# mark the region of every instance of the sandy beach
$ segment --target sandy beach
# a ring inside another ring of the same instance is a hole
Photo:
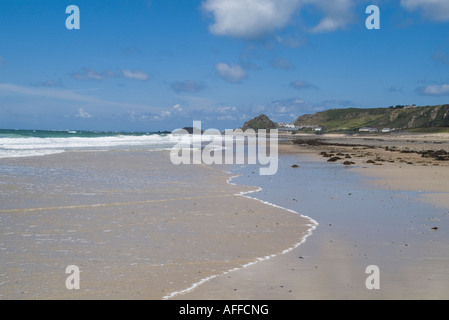
[[[0,251],[0,299],[234,299],[240,300],[351,299],[449,299],[449,243],[448,162],[421,155],[422,150],[449,150],[447,137],[406,136],[352,137],[318,136],[294,136],[281,142],[278,173],[273,176],[259,176],[257,167],[246,165],[237,166],[171,165],[167,152],[131,151],[71,152],[39,157],[0,159]],[[65,267],[76,264],[81,270],[81,290],[66,290]],[[368,290],[365,285],[366,269],[371,264],[380,268],[381,286],[380,290]],[[307,216],[320,223],[316,229],[313,221],[303,216]],[[329,162],[332,157],[342,158]]]
[[[287,139],[313,140],[319,138],[324,143],[285,143],[280,150],[283,154],[280,161],[279,182],[265,185],[275,196],[264,194],[259,196],[297,210],[316,219],[320,225],[307,240],[305,244],[291,252],[224,277],[215,278],[189,294],[179,297],[183,299],[332,299],[447,299],[449,295],[449,240],[446,232],[449,225],[449,173],[448,162],[431,159],[410,151],[449,149],[448,136],[373,136],[351,137],[339,135],[317,136],[306,135]],[[364,284],[368,276],[365,272],[368,265],[376,265],[380,268],[381,284],[380,290],[368,290]],[[277,188],[292,188],[291,175],[298,177],[297,187],[289,192],[272,192]],[[336,161],[327,161],[338,154],[343,158]],[[353,161],[352,165],[343,165],[343,161]],[[299,168],[291,169],[296,164]]]
[[[239,195],[257,188],[236,186],[226,182],[233,176],[220,170],[200,165],[175,166],[170,163],[168,152],[122,151],[103,152],[68,152],[51,156],[5,159],[0,159],[0,229],[0,299],[161,299],[189,288],[202,280],[254,262],[297,245],[308,232],[310,221],[298,215]],[[68,265],[77,265],[81,271],[80,290],[67,290],[65,286],[66,275],[65,270]]]

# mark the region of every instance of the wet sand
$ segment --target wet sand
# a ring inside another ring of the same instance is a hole
[[[0,160],[0,299],[161,299],[188,288],[206,278],[224,273],[267,256],[276,254],[297,244],[308,233],[310,221],[296,214],[236,194],[256,189],[232,185],[226,182],[232,176],[221,170],[200,165],[173,166],[167,152],[123,151],[103,152],[70,152],[48,156]],[[81,272],[80,290],[67,290],[65,269],[69,265],[77,265]]]
[[[340,299],[449,299],[449,239],[447,231],[449,227],[449,183],[447,162],[424,158],[419,154],[406,152],[433,149],[449,149],[447,137],[426,141],[434,137],[413,136],[397,137],[356,137],[330,136],[322,137],[327,144],[308,144],[286,145],[281,148],[280,168],[277,175],[268,182],[250,173],[255,170],[242,169],[246,176],[242,183],[252,183],[263,186],[266,192],[251,195],[296,210],[317,220],[320,225],[304,244],[291,252],[223,277],[213,279],[196,290],[179,298],[184,299]],[[364,284],[368,276],[365,272],[368,265],[377,265],[380,270],[380,290],[368,290]],[[322,152],[341,154],[343,159],[333,162],[327,162],[332,156],[323,157]],[[386,146],[397,147],[398,151],[385,150]],[[343,165],[344,161],[354,161],[353,165]],[[317,136],[305,136],[307,140]],[[350,152],[351,158],[344,157]],[[371,159],[376,163],[366,163]],[[295,163],[299,168],[291,168]]]
[[[171,166],[167,154],[156,152],[76,152],[36,158],[2,159],[0,163],[0,251],[0,298],[7,299],[209,299],[449,299],[449,221],[447,164],[411,151],[448,148],[447,138],[423,137],[356,137],[324,136],[325,144],[284,143],[280,150],[279,172],[274,176],[259,176],[257,168],[250,166],[234,166],[230,175],[220,167],[190,166]],[[308,234],[310,221],[296,214],[236,194],[257,189],[243,185],[261,186],[264,190],[249,195],[309,216],[321,224],[303,244],[296,246]],[[70,291],[65,288],[65,269],[71,263],[81,268],[81,290]],[[366,290],[367,265],[377,265],[380,269],[380,290]],[[328,163],[330,153],[343,155],[342,159]],[[232,180],[237,186],[225,182],[236,173],[242,175]],[[342,165],[349,160],[355,164]]]

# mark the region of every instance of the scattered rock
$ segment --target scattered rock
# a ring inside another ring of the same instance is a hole
[[[299,165],[293,164],[295,165],[290,166],[293,168],[299,168]]]
[[[343,165],[347,166],[354,165],[355,165],[355,162],[350,161],[347,161],[343,162]]]
[[[419,152],[423,158],[433,158],[439,161],[449,161],[449,152],[446,151],[442,149],[440,150],[428,150],[420,152]]]
[[[334,154],[325,152],[322,153],[323,157],[325,157],[329,158],[334,156]]]
[[[438,227],[434,227],[430,229],[437,231],[435,230],[438,230]]]
[[[327,161],[330,162],[335,162],[343,159],[339,157],[334,156],[336,157],[332,157]]]
[[[352,159],[352,157],[348,154],[346,154],[345,157],[347,159]]]
[[[375,161],[371,160],[367,160],[366,163],[368,163],[372,164],[377,163]]]

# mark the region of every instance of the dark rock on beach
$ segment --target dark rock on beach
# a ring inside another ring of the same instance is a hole
[[[420,153],[423,158],[433,158],[440,161],[449,161],[449,152],[448,152],[444,150],[427,150],[420,152]]]

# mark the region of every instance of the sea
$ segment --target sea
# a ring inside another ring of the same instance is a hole
[[[52,155],[50,154],[62,153],[71,150],[104,151],[115,149],[120,149],[122,150],[143,148],[147,150],[166,150],[172,147],[176,142],[173,142],[172,135],[167,132],[114,132],[92,131],[77,131],[67,130],[63,131],[49,130],[16,130],[0,129],[0,158],[9,158]]]

